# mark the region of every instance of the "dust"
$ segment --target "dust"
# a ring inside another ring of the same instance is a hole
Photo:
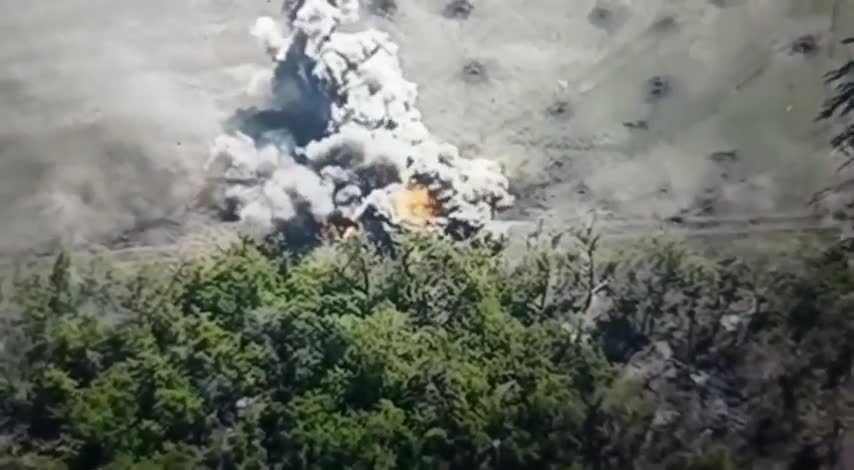
[[[247,26],[258,13],[276,9],[265,2],[243,2],[242,11],[220,1],[192,1],[183,6],[163,0],[115,3],[98,0],[71,0],[49,5],[21,3],[5,8],[0,23],[0,123],[0,254],[103,240],[124,231],[182,217],[198,188],[209,141],[218,132],[227,113],[233,110],[234,90],[245,90],[245,79],[256,55],[253,45],[222,47],[230,36],[246,38]]]

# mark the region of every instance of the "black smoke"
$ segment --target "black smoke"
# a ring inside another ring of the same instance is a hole
[[[277,63],[271,85],[272,101],[267,108],[260,109],[256,107],[240,109],[226,121],[226,131],[239,131],[247,135],[260,145],[266,145],[265,135],[284,130],[293,137],[296,146],[306,146],[310,141],[318,140],[328,135],[333,101],[322,81],[313,75],[311,71],[315,63],[303,53],[300,41],[296,41],[288,51],[285,60]]]

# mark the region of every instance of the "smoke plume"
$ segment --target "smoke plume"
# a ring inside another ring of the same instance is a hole
[[[257,92],[262,81],[267,80],[269,107],[243,110],[235,114],[227,132],[215,139],[208,170],[221,177],[222,206],[227,214],[268,233],[278,230],[308,229],[334,219],[360,220],[369,215],[393,228],[404,224],[399,195],[410,188],[419,187],[418,197],[428,192],[441,212],[430,224],[442,230],[476,231],[492,218],[496,211],[514,203],[499,164],[486,159],[464,159],[456,147],[432,137],[416,107],[418,86],[403,78],[397,48],[386,33],[373,29],[346,33],[338,27],[358,20],[359,5],[356,0],[306,0],[291,6],[286,25],[279,25],[270,17],[259,18],[251,32],[273,60],[273,70],[254,79],[251,88]]]

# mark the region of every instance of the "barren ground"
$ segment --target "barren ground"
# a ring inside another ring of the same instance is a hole
[[[837,39],[854,32],[854,0],[739,0],[585,0],[477,1],[467,18],[447,18],[444,0],[399,0],[391,16],[365,15],[365,22],[390,32],[398,42],[407,76],[421,85],[421,108],[431,130],[470,153],[496,159],[505,164],[520,202],[505,218],[564,226],[592,207],[630,221],[628,234],[671,216],[738,219],[742,225],[756,216],[790,218],[795,227],[817,223],[809,218],[800,219],[810,194],[827,183],[832,168],[827,153],[827,126],[813,120],[826,91],[820,75],[850,53]],[[263,0],[66,0],[54,3],[0,1],[0,122],[0,253],[22,252],[56,241],[116,240],[117,234],[140,228],[125,243],[169,243],[179,234],[210,237],[209,218],[185,213],[197,190],[207,147],[223,119],[248,100],[243,94],[250,76],[268,61],[247,33],[258,14],[277,14],[280,4]],[[814,34],[816,49],[791,54],[792,40]],[[663,77],[654,97],[648,97],[650,78]]]

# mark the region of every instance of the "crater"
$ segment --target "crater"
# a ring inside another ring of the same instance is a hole
[[[474,5],[468,0],[452,0],[447,3],[443,9],[443,16],[449,19],[464,20],[468,19],[474,9]]]

